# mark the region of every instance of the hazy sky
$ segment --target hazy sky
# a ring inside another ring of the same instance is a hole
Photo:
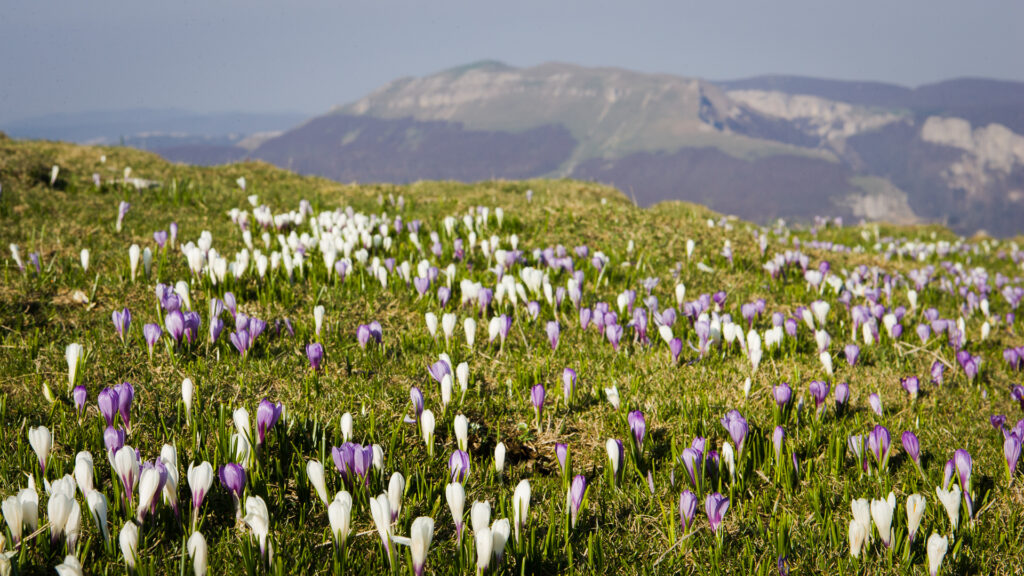
[[[398,76],[419,75],[485,58],[525,66],[553,60],[724,79],[771,73],[888,81],[912,85],[964,75],[1024,80],[1024,2],[1017,0],[901,0],[625,1],[453,1],[185,0],[161,1],[131,0],[6,1],[0,11],[0,123],[28,116],[58,112],[137,107],[189,109],[199,111],[295,111],[313,114],[355,99]]]

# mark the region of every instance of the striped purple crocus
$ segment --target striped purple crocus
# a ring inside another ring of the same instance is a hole
[[[868,447],[874,457],[877,468],[881,471],[886,470],[891,450],[891,435],[887,428],[881,425],[876,425],[872,431],[868,433],[867,440]]]
[[[717,537],[721,537],[720,529],[725,514],[729,507],[729,499],[721,494],[716,492],[708,495],[705,501],[705,511],[707,515],[711,529]]]
[[[684,490],[680,495],[679,504],[679,513],[682,532],[685,535],[693,525],[697,506],[698,498],[694,493],[688,490]]]
[[[78,414],[79,418],[83,415],[88,397],[88,391],[84,385],[77,385],[72,392],[72,396],[75,407]]]
[[[560,333],[560,327],[558,321],[549,321],[546,325],[546,332],[549,343],[551,346],[552,350],[556,350],[558,346]]]
[[[814,399],[816,404],[816,412],[820,413],[821,409],[827,398],[831,387],[829,383],[824,381],[812,381],[809,385],[809,392]]]
[[[569,511],[571,519],[571,526],[575,528],[580,510],[587,490],[587,482],[585,476],[578,475],[574,477],[567,494],[567,507]]]
[[[852,343],[848,344],[844,347],[844,354],[847,361],[850,367],[854,367],[859,359],[860,349],[857,345]]]
[[[961,449],[955,450],[953,461],[957,476],[966,502],[968,507],[968,517],[973,517],[973,501],[971,493],[971,478],[973,466],[973,461],[971,456],[967,450]]]
[[[144,337],[147,344],[149,355],[152,358],[154,347],[159,340],[163,332],[160,326],[154,323],[144,324],[143,331]]]
[[[449,467],[451,482],[464,483],[470,472],[470,461],[468,453],[462,450],[457,449],[451,455],[449,459]]]
[[[123,308],[125,309],[112,311],[112,320],[116,333],[120,340],[124,343],[131,324],[131,314],[128,308]]]

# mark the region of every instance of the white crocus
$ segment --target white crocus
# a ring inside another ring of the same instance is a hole
[[[893,543],[893,533],[892,524],[895,496],[891,494],[888,499],[883,499],[873,500],[870,505],[871,515],[880,538],[886,547],[891,547]]]
[[[482,574],[486,571],[490,564],[490,560],[492,555],[493,545],[492,536],[489,527],[486,526],[479,530],[474,530],[474,535],[477,557],[476,561],[477,565],[477,573]]]
[[[433,454],[433,441],[435,425],[435,418],[433,412],[428,409],[423,411],[420,417],[421,430],[423,439],[428,449],[428,454],[432,456]]]
[[[146,514],[155,503],[160,485],[160,475],[158,470],[154,467],[150,467],[141,472],[138,483],[139,495],[136,518],[141,525]]]
[[[495,470],[500,477],[502,475],[505,463],[506,451],[506,447],[503,442],[498,442],[495,448],[494,459],[494,464]]]
[[[328,495],[326,486],[324,466],[318,460],[310,460],[306,466],[307,477],[314,488],[318,496],[325,506],[329,506]]]
[[[855,558],[859,557],[862,549],[867,539],[868,533],[860,522],[855,519],[851,519],[849,525],[849,543],[851,556]]]
[[[237,432],[241,436],[249,443],[253,437],[251,431],[250,416],[246,408],[242,407],[235,410],[232,415],[233,422]]]
[[[457,366],[455,371],[457,380],[460,387],[463,398],[468,389],[469,379],[469,367],[466,362],[462,362]]]
[[[476,532],[486,528],[490,525],[491,509],[489,502],[485,501],[475,501],[471,508],[471,523],[473,531]]]
[[[31,427],[28,433],[28,437],[30,445],[35,453],[41,469],[44,475],[50,452],[52,448],[52,436],[48,428],[44,426],[38,427]]]
[[[919,527],[926,508],[926,500],[924,496],[920,494],[913,494],[907,497],[906,505],[908,536],[912,543]]]
[[[379,496],[370,499],[370,508],[373,521],[388,556],[389,565],[393,565],[393,557],[391,544],[392,540],[391,521],[390,504],[386,494],[380,494]]]
[[[110,537],[107,522],[107,516],[108,506],[106,496],[98,491],[94,490],[86,498],[91,515],[102,535],[104,542],[108,542]]]
[[[721,455],[721,460],[725,463],[730,475],[730,480],[735,483],[735,469],[736,465],[735,458],[735,452],[730,442],[724,442],[722,446]]]
[[[57,493],[50,496],[47,506],[47,512],[50,529],[51,542],[55,542],[63,536],[65,525],[71,510],[73,499],[68,497],[62,493]]]
[[[80,261],[84,272],[87,272],[88,270],[90,259],[90,252],[88,248],[83,248],[80,254]]]
[[[432,312],[427,312],[424,317],[425,321],[428,331],[432,338],[436,338],[438,326],[438,319],[436,315]]]
[[[245,503],[245,510],[246,514],[243,519],[244,523],[249,526],[259,544],[262,556],[267,553],[267,539],[269,534],[270,524],[269,512],[265,502],[260,496],[247,497]]]
[[[531,497],[531,486],[528,480],[524,479],[517,486],[513,495],[513,517],[516,541],[520,543],[520,529],[525,528],[529,518],[529,514]]]
[[[316,335],[319,336],[321,332],[324,320],[325,314],[325,307],[322,305],[317,305],[314,309],[314,326]]]
[[[24,522],[22,503],[18,496],[11,495],[0,504],[0,512],[7,523],[10,532],[16,545],[22,540],[22,530]]]
[[[186,420],[191,422],[191,414],[194,390],[194,382],[189,378],[184,378],[181,387],[181,396],[186,412]]]
[[[346,412],[340,417],[340,429],[342,433],[343,442],[348,442],[353,438],[354,423],[352,413]]]
[[[463,486],[458,483],[451,483],[446,485],[446,500],[453,518],[457,531],[457,537],[460,542],[463,529],[463,520],[465,501],[465,492]]]
[[[851,502],[851,510],[854,520],[860,524],[864,531],[865,535],[865,542],[870,543],[872,539],[871,532],[871,521],[870,504],[867,499],[856,499]]]
[[[193,568],[194,576],[205,576],[208,569],[208,546],[205,537],[199,532],[193,532],[187,543],[187,551],[193,562]]]
[[[927,542],[926,546],[929,569],[930,576],[937,576],[940,566],[948,548],[948,538],[945,536],[940,536],[936,533],[932,533]]]
[[[490,530],[492,537],[492,557],[500,564],[511,531],[509,519],[501,519],[496,521],[491,525]]]
[[[139,262],[141,257],[141,248],[136,244],[132,244],[129,249],[128,253],[129,259],[130,278],[133,282],[137,275]]]
[[[410,529],[410,537],[407,538],[395,536],[393,538],[396,543],[410,547],[414,576],[423,576],[426,559],[432,539],[434,530],[434,520],[429,517],[418,517],[413,522]]]
[[[84,571],[82,566],[78,559],[72,554],[67,554],[61,564],[55,566],[55,570],[59,576],[84,576]],[[10,560],[4,555],[0,553],[0,574],[7,575],[11,573]]]
[[[950,490],[945,490],[940,486],[936,486],[936,493],[948,516],[951,528],[951,533],[956,531],[958,525],[960,512],[961,498],[961,491],[959,486],[954,484]]]
[[[394,472],[390,479],[387,493],[391,515],[391,522],[395,523],[400,515],[402,504],[402,499],[404,494],[406,483],[404,476],[399,472]]]
[[[462,414],[460,414],[455,417],[453,425],[458,447],[461,450],[466,451],[468,448],[468,419]]]
[[[347,541],[351,526],[351,513],[353,504],[351,496],[347,491],[341,491],[336,494],[334,499],[328,507],[328,516],[332,533],[338,546],[343,548]]]
[[[441,325],[443,335],[447,346],[454,332],[457,322],[457,315],[453,313],[446,313],[442,316]]]
[[[68,392],[70,393],[78,382],[79,378],[79,369],[84,359],[84,347],[78,343],[72,343],[66,346],[66,360],[68,368]]]
[[[70,552],[75,550],[82,531],[82,513],[80,505],[77,500],[71,498],[71,507],[65,523],[64,529],[67,543],[67,548]]]
[[[138,525],[128,520],[123,526],[119,534],[119,545],[126,565],[130,572],[134,572],[135,566],[138,559],[138,542],[139,538]]]
[[[471,348],[474,346],[477,326],[476,320],[468,316],[464,321],[463,326],[464,329],[467,347]]]
[[[606,395],[608,402],[612,405],[614,409],[618,410],[620,404],[620,400],[619,393],[615,384],[610,388],[605,388],[604,391]]]
[[[77,486],[83,497],[87,497],[94,489],[94,463],[93,458],[88,451],[81,451],[76,456],[74,475]]]

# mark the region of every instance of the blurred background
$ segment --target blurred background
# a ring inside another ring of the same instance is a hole
[[[0,129],[9,136],[139,147],[179,162],[209,164],[256,160],[341,181],[403,183],[423,179],[479,180],[568,177],[613,184],[644,207],[663,200],[688,200],[759,222],[827,216],[901,223],[940,222],[963,234],[1014,235],[1024,231],[1024,64],[1024,3],[1007,1],[721,2],[319,2],[242,1],[146,3],[113,0],[100,3],[62,2],[8,3],[0,20]]]

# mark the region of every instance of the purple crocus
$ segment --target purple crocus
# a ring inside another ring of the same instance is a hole
[[[691,483],[695,490],[699,492],[702,483],[704,463],[703,456],[703,451],[696,447],[692,446],[683,450],[680,457],[686,470]]]
[[[948,490],[951,482],[956,472],[955,464],[954,463],[954,459],[950,458],[946,463],[944,467],[943,478],[943,489]]]
[[[973,465],[972,457],[967,450],[959,449],[955,451],[953,460],[959,482],[968,507],[968,517],[973,517],[973,502],[971,494],[971,477]]]
[[[905,377],[900,380],[902,386],[912,399],[916,399],[919,392],[919,379],[915,376],[908,376],[910,377]]]
[[[135,393],[133,385],[128,382],[124,382],[113,387],[117,394],[118,404],[118,413],[123,424],[130,435],[132,430],[131,419],[131,409]]]
[[[571,524],[574,529],[577,521],[579,511],[581,508],[587,489],[587,482],[585,476],[578,475],[573,478],[567,497],[568,505],[571,518]]]
[[[215,316],[211,319],[209,328],[210,344],[216,343],[225,326],[223,319],[218,316]]]
[[[556,350],[558,346],[560,333],[560,327],[558,321],[549,321],[546,325],[546,332],[548,340],[551,346],[552,350]]]
[[[562,383],[563,397],[567,405],[571,403],[577,379],[577,373],[572,369],[567,367],[563,369],[562,378]]]
[[[781,460],[785,437],[785,429],[780,425],[773,430],[772,440],[777,465]]]
[[[850,366],[853,367],[855,366],[858,360],[860,352],[860,348],[855,344],[847,344],[844,348],[844,354],[847,361]]]
[[[868,433],[867,441],[868,447],[874,457],[878,470],[886,470],[891,448],[891,435],[887,428],[877,424],[872,431]]]
[[[418,421],[424,409],[424,397],[422,392],[418,387],[414,386],[410,388],[410,398],[416,420]]]
[[[783,408],[790,402],[792,394],[792,390],[788,383],[783,382],[783,383],[772,388],[774,398],[778,407]]]
[[[695,516],[698,500],[696,495],[692,492],[688,490],[684,490],[680,495],[679,504],[679,511],[682,534],[686,534],[693,523]]]
[[[915,465],[920,471],[920,446],[919,441],[915,434],[911,431],[904,431],[901,435],[901,443],[905,452]]]
[[[319,371],[324,357],[324,350],[322,344],[316,342],[306,345],[306,355],[312,370],[315,372]]]
[[[539,426],[542,415],[546,392],[545,387],[541,384],[532,385],[530,392],[531,402],[534,408],[536,418]]]
[[[108,456],[112,459],[115,454],[124,446],[126,439],[125,432],[112,426],[108,426],[104,431],[103,437],[105,446],[108,452]]]
[[[185,320],[184,316],[180,310],[173,310],[165,315],[164,321],[164,325],[169,336],[174,340],[175,344],[180,344],[185,332]]]
[[[88,396],[87,388],[83,385],[78,385],[73,389],[72,394],[74,404],[80,418],[83,415]]]
[[[164,248],[168,238],[168,234],[166,230],[154,231],[153,236],[154,240],[160,249]]]
[[[221,485],[229,490],[236,505],[236,513],[240,510],[238,506],[247,482],[246,470],[240,465],[236,463],[228,463],[218,469],[218,475]]]
[[[1020,458],[1022,445],[1021,440],[1015,434],[1009,434],[1004,439],[1003,451],[1007,466],[1008,474],[1011,481],[1012,481]]]
[[[1000,431],[1003,427],[1007,419],[1005,415],[991,415],[990,418],[990,424],[995,430]]]
[[[114,388],[106,387],[97,395],[97,405],[100,413],[105,420],[108,427],[112,427],[119,407],[118,394]]]
[[[257,442],[257,446],[261,446],[264,444],[267,431],[271,430],[275,427],[283,412],[283,405],[280,403],[272,403],[268,398],[263,398],[258,406],[256,414],[257,431],[258,435]]]
[[[820,381],[812,381],[809,385],[809,391],[816,403],[816,410],[819,414],[822,406],[827,399],[831,387],[828,382]]]
[[[362,324],[357,327],[356,334],[356,339],[359,346],[364,349],[372,337],[370,332],[369,325]]]
[[[845,407],[848,402],[850,393],[849,384],[845,382],[841,382],[836,387],[834,397],[837,411],[841,408]]]
[[[745,440],[749,431],[748,421],[736,410],[731,410],[719,421],[729,434],[737,448],[737,460],[742,456]]]
[[[605,334],[607,339],[615,351],[618,351],[623,331],[622,325],[614,324],[606,327]]]
[[[716,536],[720,536],[720,529],[724,516],[728,509],[729,505],[729,499],[721,494],[716,492],[708,495],[705,501],[705,511],[708,517],[709,523],[712,530]]]
[[[470,461],[468,453],[462,450],[455,450],[451,455],[449,459],[449,469],[452,482],[464,483],[468,477],[470,470]]]
[[[147,344],[150,357],[152,358],[154,347],[162,335],[162,330],[159,325],[152,323],[144,324],[143,331],[144,337]]]
[[[251,347],[253,339],[252,338],[247,330],[242,329],[235,332],[232,332],[229,338],[232,344],[243,358],[246,357],[247,353]]]
[[[563,443],[555,443],[555,452],[563,477],[567,472],[568,444]]]
[[[117,335],[123,343],[130,327],[131,319],[131,314],[128,308],[123,308],[125,309],[112,311],[112,321]]]
[[[1024,386],[1020,385],[1015,385],[1011,390],[1011,399],[1017,402],[1020,406],[1023,411],[1024,409]]]
[[[643,442],[646,432],[646,422],[644,414],[639,410],[635,410],[628,413],[627,417],[627,421],[633,436],[636,448],[638,452],[642,452]]]
[[[669,350],[674,364],[678,364],[681,354],[683,350],[683,341],[679,338],[673,338],[669,343]]]
[[[883,415],[883,412],[881,400],[879,394],[873,392],[869,397],[869,404],[872,410],[876,415],[881,416]]]
[[[943,381],[943,375],[945,370],[945,366],[940,360],[936,360],[932,365],[930,371],[931,381],[937,385],[941,385]]]

